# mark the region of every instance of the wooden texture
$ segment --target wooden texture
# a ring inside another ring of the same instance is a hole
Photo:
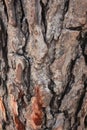
[[[0,130],[87,130],[87,0],[0,0]]]

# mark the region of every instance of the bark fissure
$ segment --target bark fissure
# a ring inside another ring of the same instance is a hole
[[[79,100],[78,103],[77,109],[75,115],[75,122],[73,128],[74,129],[78,130],[77,129],[77,128],[79,124],[78,114],[82,107],[83,101],[86,93],[87,83],[87,79],[85,79],[87,77],[83,76],[84,78],[85,82],[84,80],[84,86],[83,91]]]
[[[86,34],[85,32],[84,37],[80,38],[81,42],[80,41],[80,45],[82,49],[82,53],[84,57],[86,65],[87,63],[87,51],[86,53],[87,49],[86,51],[87,47],[87,32]]]
[[[42,13],[41,11],[42,18],[42,22],[44,26],[44,34],[43,34],[45,41],[46,41],[45,37],[46,38],[47,27],[46,16],[46,7],[41,0],[40,0],[40,4],[42,8]]]
[[[67,13],[69,8],[69,4],[70,0],[66,0],[65,3],[64,11],[66,11],[64,13],[66,14]]]
[[[82,30],[82,26],[78,26],[76,27],[70,27],[66,29],[68,29],[74,31],[72,30],[81,31]]]
[[[3,1],[4,9],[7,19],[8,21],[8,16],[7,9],[6,5],[5,0],[1,0]]]
[[[8,36],[7,35],[7,31],[3,22],[2,16],[0,16],[0,63],[1,61],[0,67],[1,71],[0,69],[1,72],[0,77],[1,84],[0,82],[0,92],[1,90],[0,94],[0,98],[1,104],[0,102],[1,108],[0,109],[3,110],[4,118],[1,116],[0,117],[1,119],[0,120],[2,123],[2,128],[5,129],[6,124],[10,121],[8,120],[7,122],[8,117],[7,110],[8,112],[8,108],[6,104],[7,100],[8,99],[4,100],[6,96],[7,93],[8,95],[7,84],[6,86],[7,80],[8,66],[7,50],[7,42]]]
[[[58,108],[60,108],[62,100],[63,100],[65,95],[67,95],[70,91],[72,87],[73,82],[74,84],[75,76],[73,74],[73,70],[77,60],[79,58],[78,53],[74,60],[71,60],[71,62],[69,66],[69,69],[68,74],[69,72],[68,77],[67,81],[68,81],[65,87],[64,91],[61,95],[61,99],[59,101]]]
[[[3,130],[82,130],[86,130],[87,124],[87,22],[87,1],[81,0],[31,0],[0,0],[0,129]],[[39,91],[33,91],[39,86]]]

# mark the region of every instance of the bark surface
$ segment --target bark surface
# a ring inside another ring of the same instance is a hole
[[[87,1],[85,0],[0,0],[0,130],[87,130]]]

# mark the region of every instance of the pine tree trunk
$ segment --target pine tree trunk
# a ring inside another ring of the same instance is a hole
[[[0,130],[87,130],[87,1],[85,0],[0,0]]]

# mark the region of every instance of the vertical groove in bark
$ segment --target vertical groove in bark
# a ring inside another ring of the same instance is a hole
[[[81,0],[43,0],[5,0],[0,0],[0,129],[5,130],[68,130],[86,130],[87,124],[87,91],[86,93],[87,85],[87,47],[86,43],[87,39],[87,18],[86,14],[87,8],[87,1]],[[39,89],[35,90],[39,87]]]

